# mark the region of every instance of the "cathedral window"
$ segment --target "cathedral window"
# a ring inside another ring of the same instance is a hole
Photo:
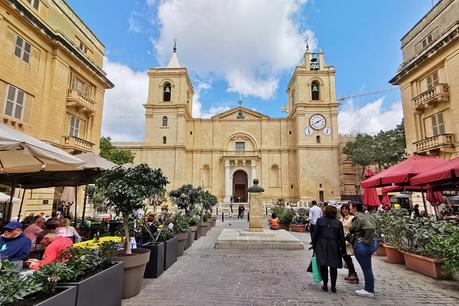
[[[320,100],[320,83],[318,81],[314,80],[311,84],[311,96],[312,100]]]
[[[162,119],[162,125],[163,127],[167,127],[168,125],[168,118],[167,116],[163,116]]]
[[[316,143],[320,144],[321,143],[321,139],[319,135],[317,136],[316,137]]]
[[[270,173],[270,187],[279,187],[280,185],[280,174],[279,167],[276,165],[272,165]]]
[[[166,82],[163,87],[163,101],[166,102],[170,102],[171,100],[171,83],[167,82]]]
[[[236,142],[235,145],[235,151],[238,152],[244,152],[245,150],[245,142]]]
[[[163,136],[163,144],[166,144],[167,142],[167,140],[166,136]]]

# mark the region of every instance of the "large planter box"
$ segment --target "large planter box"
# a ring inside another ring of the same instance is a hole
[[[378,249],[375,251],[374,255],[377,256],[387,256],[386,250],[385,246],[381,243],[380,242]]]
[[[124,273],[123,278],[122,297],[123,299],[133,297],[139,293],[142,285],[143,277],[145,269],[150,257],[150,250],[146,248],[138,248],[133,250],[131,255],[125,255],[123,251],[120,251],[118,255],[114,258],[118,261],[124,262]]]
[[[280,229],[283,229],[289,231],[290,229],[290,224],[284,224],[280,223],[279,226]]]
[[[61,291],[57,293],[51,297],[35,305],[36,306],[49,306],[76,305],[77,295],[77,287],[73,286],[68,287],[63,286],[56,289]]]
[[[201,236],[201,224],[203,223],[201,223],[197,225],[197,229],[196,231],[194,240],[198,240]]]
[[[197,229],[197,226],[190,226],[190,231],[188,233],[188,237],[187,242],[185,248],[185,250],[189,248],[192,244],[195,238]]]
[[[384,246],[386,250],[387,260],[389,263],[396,264],[405,264],[405,260],[403,254],[394,247],[391,246],[387,244],[384,244]]]
[[[214,227],[216,226],[217,216],[212,216],[211,221],[211,226]]]
[[[441,268],[442,262],[439,260],[422,256],[415,254],[406,252],[402,252],[406,263],[407,267],[413,270],[436,279],[450,279],[452,275],[449,273],[442,273]]]
[[[198,229],[200,233],[200,236],[205,236],[207,235],[208,227],[208,223],[206,222],[204,222],[199,224],[199,228]]]
[[[290,226],[290,230],[293,232],[305,232],[305,225],[299,224],[291,224]]]
[[[164,242],[161,242],[151,246],[143,246],[144,248],[148,248],[150,251],[150,257],[145,270],[143,278],[156,278],[160,276],[163,272],[164,270],[164,250],[165,246]]]
[[[165,244],[164,263],[164,270],[166,270],[173,264],[177,261],[177,255],[176,251],[177,247],[177,239],[178,238],[174,237],[164,242]]]
[[[76,306],[85,306],[89,305],[106,306],[112,306],[121,305],[122,296],[121,295],[123,283],[124,264],[123,262],[119,262],[100,272],[78,282],[61,283],[57,286],[75,286],[77,290]],[[71,305],[69,304],[61,304],[64,305]]]
[[[176,239],[177,237],[177,248],[176,253],[178,258],[184,254],[185,247],[187,243],[188,239],[188,231],[186,232],[177,234]]]

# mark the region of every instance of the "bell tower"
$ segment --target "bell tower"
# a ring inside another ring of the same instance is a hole
[[[335,84],[335,71],[334,67],[325,63],[324,54],[321,50],[315,53],[310,51],[307,46],[303,59],[303,64],[296,67],[288,85],[288,117],[294,124],[297,152],[298,164],[303,166],[298,168],[297,178],[299,195],[300,199],[322,201],[340,199],[338,152],[338,110],[339,104],[336,99]]]
[[[149,81],[148,100],[144,106],[146,111],[145,138],[145,144],[165,146],[172,145],[184,145],[186,121],[192,118],[192,109],[194,90],[186,68],[180,65],[177,55],[177,49],[174,42],[173,53],[166,67],[160,68],[152,68],[148,70]]]

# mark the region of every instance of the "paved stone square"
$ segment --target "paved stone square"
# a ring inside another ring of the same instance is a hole
[[[124,306],[139,305],[347,305],[417,305],[422,304],[459,305],[459,281],[438,281],[410,270],[404,266],[386,263],[383,257],[374,257],[374,270],[376,286],[376,297],[372,299],[355,296],[354,291],[363,287],[363,277],[359,265],[355,262],[361,281],[360,285],[346,283],[342,278],[348,274],[346,269],[339,270],[336,294],[322,292],[319,285],[314,283],[306,269],[311,256],[310,251],[268,250],[249,250],[215,249],[214,244],[219,233],[225,228],[249,228],[246,220],[226,219],[224,223],[218,222],[216,227],[211,229],[206,236],[195,242],[178,261],[157,279],[145,279],[141,293],[137,296],[122,302]],[[309,243],[309,233],[293,233],[306,243]]]

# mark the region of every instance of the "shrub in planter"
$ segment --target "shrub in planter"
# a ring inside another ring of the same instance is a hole
[[[290,225],[290,230],[296,232],[305,232],[305,228],[307,223],[308,223],[308,214],[307,210],[303,208],[299,208],[296,212],[296,214],[293,219],[291,224]]]
[[[295,216],[295,211],[292,209],[290,209],[286,208],[279,218],[279,215],[278,218],[281,225],[287,226],[286,230],[287,229],[288,229],[290,224],[291,224]]]
[[[164,242],[165,246],[164,247],[164,270],[167,270],[171,265],[177,261],[177,240],[173,231],[167,227],[163,227],[162,229],[161,227],[157,240],[157,242]]]
[[[190,184],[187,184],[169,192],[169,196],[174,204],[179,208],[184,209],[187,216],[191,212],[195,210],[197,205],[201,201],[202,191],[201,187],[194,187]]]
[[[189,215],[187,216],[188,220],[188,224],[190,229],[190,233],[187,244],[187,248],[190,247],[194,240],[200,239],[197,237],[198,233],[198,227],[200,220],[201,219],[197,216],[193,214],[194,215]]]
[[[105,171],[103,175],[97,180],[97,187],[98,187],[110,206],[114,208],[115,212],[122,215],[125,241],[124,242],[124,252],[117,258],[125,263],[123,298],[132,297],[139,293],[146,264],[150,258],[149,250],[145,249],[138,249],[132,252],[130,244],[129,223],[130,218],[134,218],[136,210],[144,208],[144,201],[155,196],[160,197],[166,193],[165,187],[169,182],[163,175],[160,169],[152,169],[146,164],[141,164],[130,168],[118,167]]]
[[[175,215],[175,217],[173,223],[174,223],[174,227],[173,228],[176,234],[177,240],[177,257],[179,257],[183,255],[188,239],[188,231],[189,233],[188,221],[187,217],[181,212],[180,212]]]

